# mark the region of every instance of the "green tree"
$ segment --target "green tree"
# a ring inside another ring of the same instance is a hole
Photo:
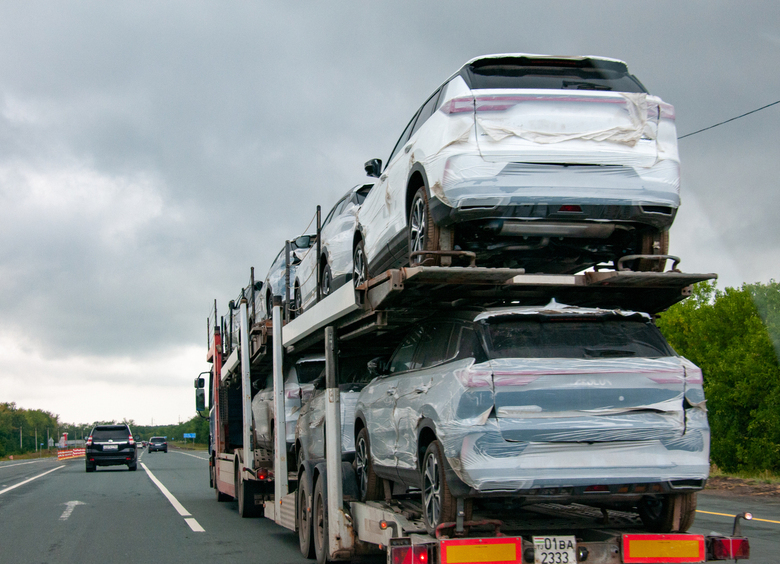
[[[693,361],[702,369],[711,429],[711,459],[720,467],[728,471],[780,470],[780,383],[780,367],[777,353],[780,349],[780,285],[772,281],[769,285],[753,284],[719,291],[713,283],[699,283],[689,299],[674,306],[660,316],[658,326],[677,352]]]

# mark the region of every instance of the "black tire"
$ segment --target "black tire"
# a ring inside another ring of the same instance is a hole
[[[437,439],[428,444],[423,460],[422,467],[421,495],[424,521],[429,534],[434,535],[437,527],[443,523],[456,521],[457,512],[457,500],[451,493],[446,481],[445,468],[446,463],[441,445]],[[470,519],[471,500],[467,498],[464,502],[466,518]]]
[[[415,194],[413,198],[407,225],[407,236],[409,255],[409,265],[414,266],[419,264],[423,261],[423,257],[418,256],[413,258],[411,256],[412,252],[425,251],[434,251],[439,250],[439,231],[430,214],[429,210],[427,193],[424,187],[420,187]],[[435,260],[433,264],[438,264],[439,260]]]
[[[669,240],[669,231],[662,231],[650,230],[640,234],[640,254],[655,255],[661,255],[668,254]],[[638,271],[664,272],[666,260],[639,259],[634,261],[633,270]]]
[[[331,270],[328,264],[326,262],[322,272],[320,286],[321,295],[323,298],[327,296],[331,293],[332,289],[332,277]]]
[[[314,546],[315,557],[318,564],[326,564],[329,560],[329,553],[327,509],[325,503],[325,497],[323,489],[323,479],[318,479],[314,488],[314,492],[312,502],[312,527],[313,533],[312,538]]]
[[[91,464],[87,463],[85,468],[86,472],[94,472],[96,468],[97,467],[93,464]]]
[[[137,463],[133,464],[128,465],[129,472],[130,471],[136,471],[137,469]]]
[[[657,533],[686,532],[694,523],[697,503],[696,493],[681,493],[679,494],[670,494],[659,497],[643,497],[637,507],[639,515],[646,529],[651,532]],[[679,523],[675,523],[675,511],[679,509]]]
[[[254,504],[255,490],[255,483],[244,481],[241,476],[240,468],[241,462],[235,468],[236,497],[238,504],[238,509],[239,515],[243,518],[252,518],[258,516],[258,506]]]
[[[303,313],[302,298],[300,287],[296,282],[294,289],[293,303],[291,308],[289,310],[289,317],[291,321]]]
[[[316,555],[313,540],[313,527],[312,510],[308,505],[308,501],[311,495],[309,491],[310,486],[307,479],[305,471],[299,478],[299,484],[297,496],[297,508],[298,512],[297,519],[297,526],[299,535],[299,546],[301,553],[305,558],[314,559]]]
[[[355,246],[353,253],[353,269],[352,276],[353,286],[356,288],[365,282],[369,279],[369,273],[367,257],[366,257],[364,244],[362,240],[359,240]]]
[[[367,429],[364,427],[359,432],[355,442],[355,459],[353,463],[358,484],[358,490],[361,502],[383,499],[383,483],[375,473],[370,453],[370,441]]]
[[[268,320],[272,320],[273,310],[273,297],[271,292],[270,291],[266,293],[266,310],[267,318]]]

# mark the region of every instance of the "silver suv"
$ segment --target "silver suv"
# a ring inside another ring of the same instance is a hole
[[[574,502],[636,507],[647,528],[657,531],[685,530],[693,523],[696,491],[702,489],[709,473],[709,434],[700,369],[674,352],[646,313],[565,306],[554,302],[547,306],[463,310],[440,315],[414,327],[386,363],[374,362],[379,374],[361,391],[356,408],[355,431],[356,468],[363,500],[381,498],[381,478],[421,490],[425,521],[430,531],[455,519],[456,499],[462,498],[467,515],[474,500],[502,498],[516,504]]]

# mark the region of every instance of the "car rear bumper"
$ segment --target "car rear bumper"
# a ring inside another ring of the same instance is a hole
[[[137,463],[137,456],[135,453],[131,454],[123,453],[112,454],[98,453],[86,453],[86,463],[98,466],[125,465],[131,465]]]

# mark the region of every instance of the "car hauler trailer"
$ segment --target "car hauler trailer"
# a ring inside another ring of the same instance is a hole
[[[621,308],[656,314],[688,296],[692,283],[716,278],[711,274],[687,274],[676,271],[664,272],[597,271],[574,275],[531,275],[517,269],[430,267],[412,267],[384,272],[356,290],[347,285],[282,327],[280,300],[276,298],[271,328],[249,326],[246,300],[241,305],[241,345],[238,357],[218,370],[219,352],[211,351],[217,404],[224,395],[223,384],[238,381],[239,366],[247,390],[253,372],[273,372],[278,430],[284,426],[282,363],[283,356],[324,349],[326,362],[325,460],[300,460],[288,476],[287,452],[282,434],[277,432],[272,468],[251,453],[251,438],[244,424],[243,445],[234,445],[232,456],[222,452],[215,455],[217,495],[239,496],[239,508],[247,506],[246,492],[275,476],[272,496],[268,487],[252,499],[253,507],[264,500],[264,516],[299,534],[302,553],[321,562],[351,559],[362,554],[384,550],[389,564],[516,563],[554,564],[574,562],[605,563],[696,562],[748,558],[750,544],[740,533],[739,520],[751,514],[739,514],[730,538],[683,533],[648,534],[635,514],[580,505],[541,504],[523,507],[523,512],[508,519],[483,512],[467,520],[462,507],[458,507],[456,522],[444,524],[430,536],[413,504],[386,494],[384,501],[358,502],[353,467],[330,453],[342,453],[337,359],[339,352],[389,345],[386,338],[445,304],[500,305],[504,304],[539,305],[555,300],[577,306]],[[230,397],[243,397],[245,422],[251,394],[234,394]]]

